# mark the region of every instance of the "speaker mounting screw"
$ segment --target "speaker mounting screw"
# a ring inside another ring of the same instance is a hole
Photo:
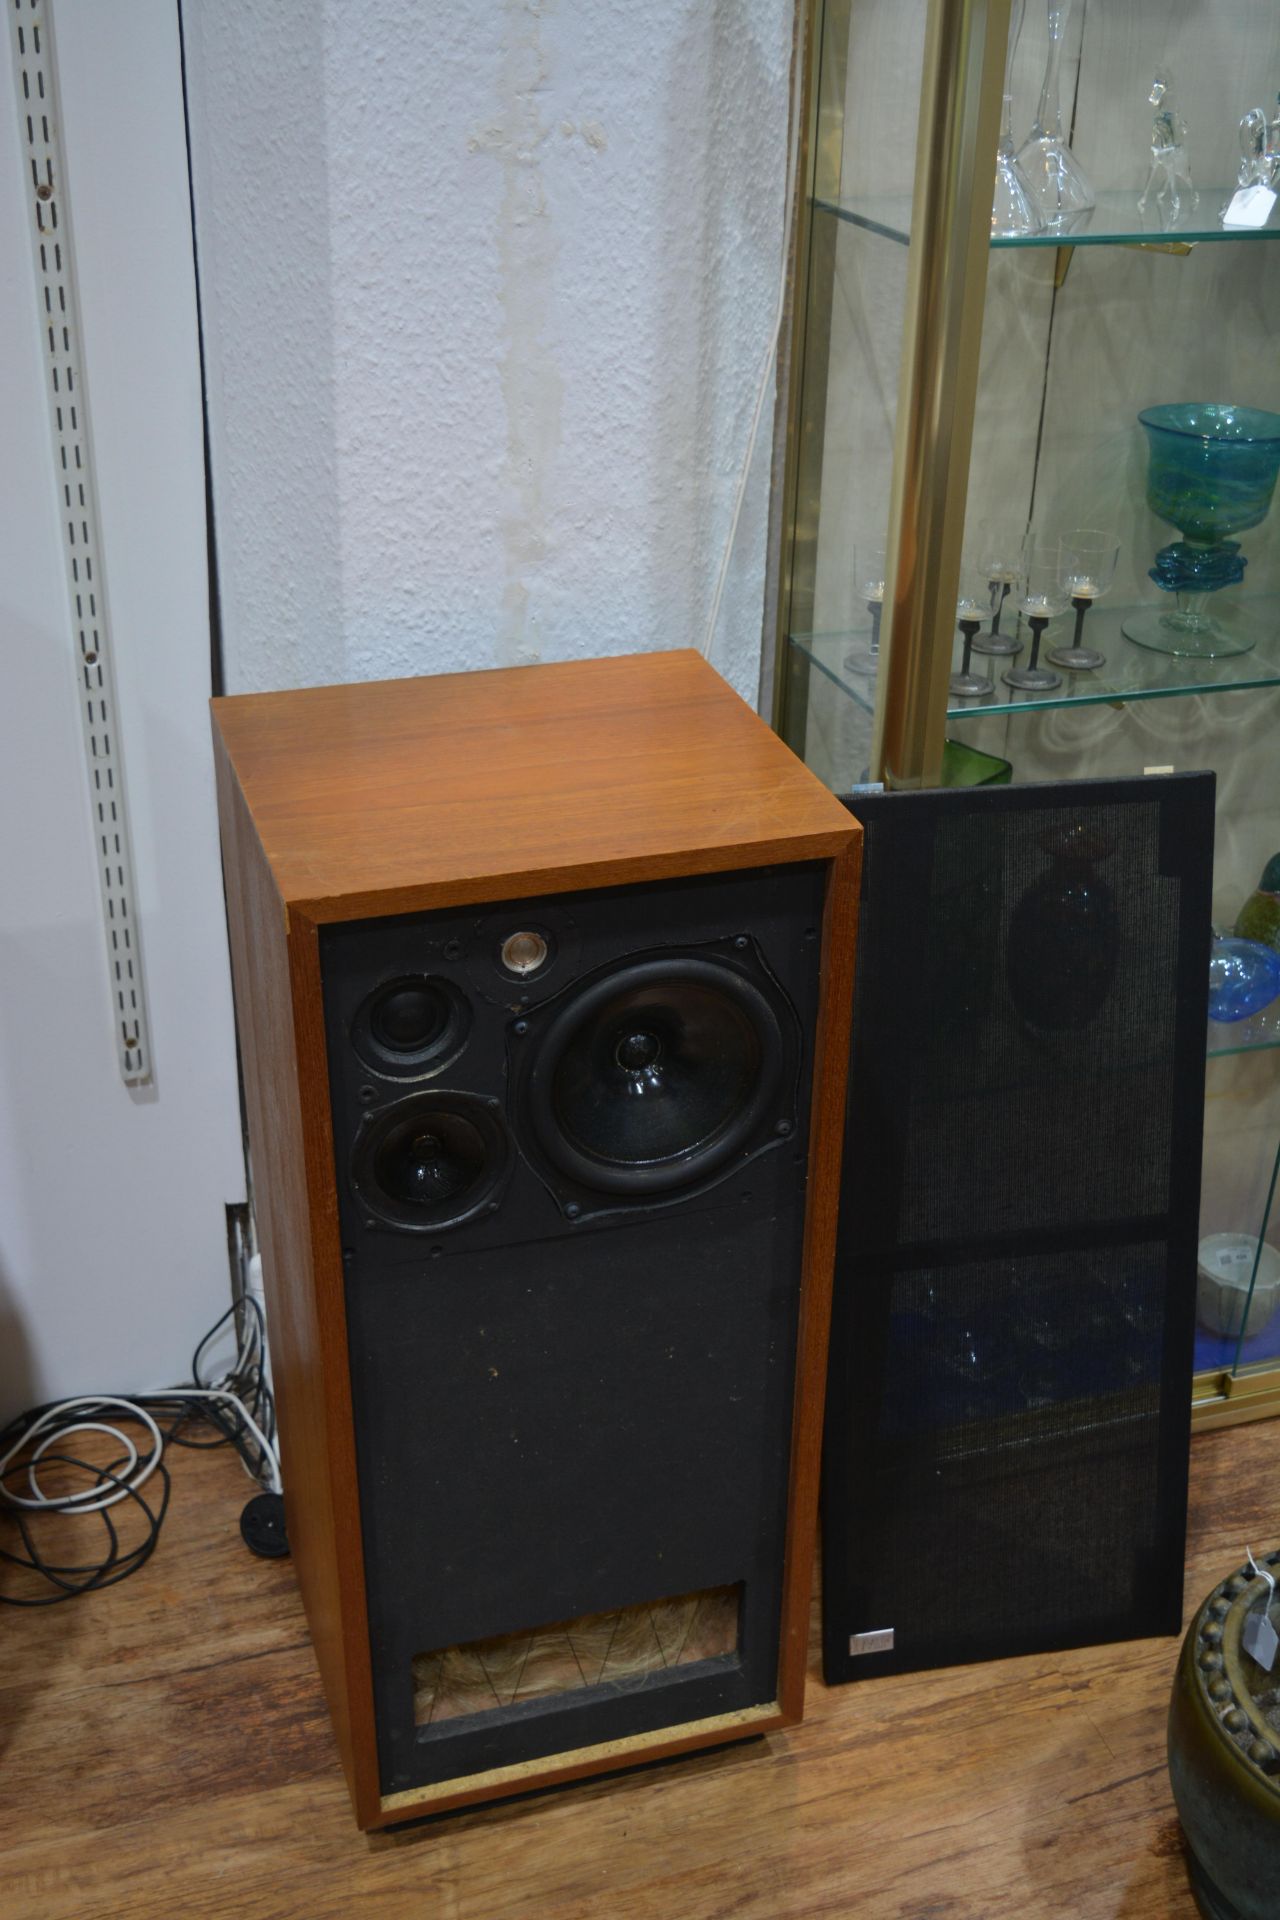
[[[496,1200],[488,1203],[486,1210],[487,1214],[496,1214],[499,1210],[499,1204]]]
[[[749,944],[748,937],[740,935],[735,938],[733,943],[735,947],[740,950],[746,949]]]
[[[363,1085],[359,1090],[359,1097],[362,1101],[367,1102],[372,1101],[376,1096],[376,1091],[374,1087],[370,1085]]]
[[[791,1134],[792,1128],[792,1123],[785,1119],[778,1122],[776,1128],[776,1133],[783,1138]]]
[[[513,1026],[513,1032],[517,1035],[523,1036],[528,1030],[528,1022],[522,1019],[516,1021]]]
[[[581,1208],[579,1204],[575,1202],[568,1202],[565,1206],[564,1210],[567,1218],[576,1219],[581,1214]]]
[[[486,1106],[491,1109],[498,1109],[501,1103],[497,1097],[491,1096],[486,1099]]]
[[[443,957],[447,960],[456,960],[460,958],[463,950],[461,942],[455,939],[446,942],[442,950]]]

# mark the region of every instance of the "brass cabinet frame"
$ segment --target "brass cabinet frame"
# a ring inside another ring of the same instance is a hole
[[[989,253],[989,196],[998,131],[1011,0],[929,0],[894,458],[881,657],[870,777],[896,789],[940,785],[953,630],[950,614],[957,590]],[[782,466],[773,504],[781,529],[774,663],[773,724],[799,755],[804,756],[809,702],[809,665],[789,635],[811,629],[814,609],[837,224],[832,217],[813,218],[814,202],[840,200],[852,0],[800,0],[803,71],[797,200],[791,240],[790,383],[783,397]],[[1259,1366],[1250,1372],[1215,1369],[1195,1376],[1192,1425],[1200,1430],[1280,1413],[1280,1366]]]
[[[886,605],[871,774],[898,788],[940,784],[953,631],[948,613],[957,590],[989,253],[989,177],[993,175],[1011,0],[928,0],[887,556]],[[787,638],[812,617],[835,258],[835,224],[811,219],[814,199],[839,200],[851,0],[810,0],[809,48],[795,233],[793,350],[796,359],[781,506],[784,525],[794,529],[782,570],[775,663],[775,726],[798,752],[803,752],[809,675]]]

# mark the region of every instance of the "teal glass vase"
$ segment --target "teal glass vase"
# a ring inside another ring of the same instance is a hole
[[[1243,581],[1246,561],[1234,536],[1259,525],[1268,515],[1280,470],[1280,414],[1229,404],[1188,402],[1151,407],[1138,414],[1148,442],[1147,501],[1155,513],[1182,533],[1182,538],[1158,551],[1149,577],[1176,602],[1172,607],[1143,610],[1123,622],[1124,636],[1144,646],[1180,657],[1213,658],[1246,652],[1257,642],[1258,629],[1238,607],[1210,609],[1212,595]]]

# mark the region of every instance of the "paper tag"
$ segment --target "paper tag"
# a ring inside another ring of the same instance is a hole
[[[1236,191],[1222,214],[1222,225],[1256,229],[1266,225],[1277,198],[1276,191],[1260,182]]]
[[[1280,1638],[1271,1622],[1264,1603],[1262,1610],[1251,1612],[1246,1619],[1242,1631],[1241,1639],[1243,1648],[1265,1672],[1270,1672],[1280,1651]]]
[[[1224,1267],[1252,1264],[1256,1254],[1254,1248],[1248,1245],[1222,1248],[1218,1255],[1220,1264]]]

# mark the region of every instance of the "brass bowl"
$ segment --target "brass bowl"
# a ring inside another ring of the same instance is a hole
[[[1175,1802],[1189,1846],[1192,1887],[1201,1912],[1210,1920],[1275,1920],[1280,1910],[1280,1657],[1269,1674],[1242,1648],[1241,1637],[1246,1617],[1263,1606],[1268,1584],[1245,1566],[1223,1581],[1206,1599],[1188,1629],[1176,1671],[1168,1724],[1168,1761]],[[1280,1567],[1279,1551],[1258,1562],[1272,1571]],[[1280,1602],[1271,1608],[1272,1622],[1280,1632]]]

